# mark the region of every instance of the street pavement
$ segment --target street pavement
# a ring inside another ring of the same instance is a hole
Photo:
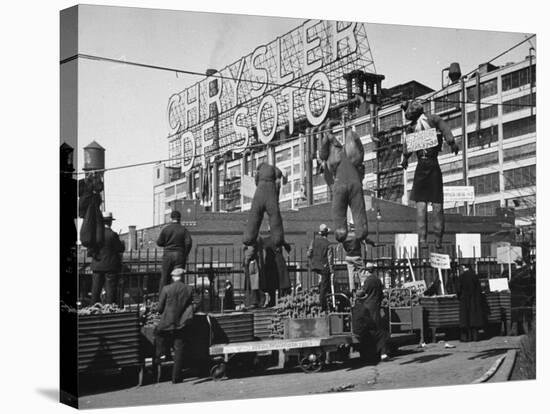
[[[214,401],[268,397],[304,395],[321,393],[395,389],[404,388],[470,384],[489,370],[494,363],[510,349],[517,349],[519,345],[519,337],[495,337],[476,343],[446,342],[455,348],[447,348],[444,342],[428,344],[423,348],[416,346],[404,346],[391,358],[375,366],[361,364],[355,354],[346,363],[334,364],[317,373],[305,374],[299,368],[282,370],[273,367],[258,375],[212,381],[206,378],[185,378],[183,383],[174,385],[169,380],[169,372],[165,377],[164,382],[115,391],[105,392],[84,396],[79,399],[80,408],[93,408],[188,402]]]

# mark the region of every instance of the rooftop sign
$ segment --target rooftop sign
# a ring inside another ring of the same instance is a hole
[[[365,23],[308,20],[300,26],[265,45],[258,46],[254,51],[179,93],[172,95],[168,103],[168,121],[171,132],[170,159],[183,158],[182,171],[192,168],[196,156],[206,156],[214,150],[224,150],[242,151],[249,145],[259,141],[267,144],[272,141],[277,131],[287,127],[293,134],[295,121],[306,119],[311,126],[322,124],[331,107],[347,99],[346,84],[343,75],[354,70],[373,71],[374,67],[366,34]],[[253,127],[257,131],[254,137]]]

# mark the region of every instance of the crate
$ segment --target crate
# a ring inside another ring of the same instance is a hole
[[[212,343],[224,343],[245,342],[254,340],[254,314],[247,312],[233,312],[235,313],[213,314],[209,314],[212,326]]]
[[[255,338],[263,340],[267,339],[271,339],[273,335],[272,329],[273,321],[277,319],[277,313],[275,309],[271,308],[267,308],[263,309],[256,309],[251,312],[254,316],[254,334]]]
[[[284,320],[284,339],[318,338],[328,337],[330,336],[346,334],[350,333],[350,317],[349,313],[334,313],[326,316],[313,318],[289,318]]]
[[[142,362],[140,342],[141,338],[139,322],[139,311],[92,315],[78,315],[78,372],[88,372],[106,370],[112,370],[132,366],[139,366]]]

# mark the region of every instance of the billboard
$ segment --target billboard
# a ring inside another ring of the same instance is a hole
[[[175,165],[181,165],[183,173],[193,167],[197,156],[208,157],[213,154],[228,151],[241,152],[252,144],[271,142],[277,132],[287,128],[289,133],[293,134],[296,121],[307,121],[308,125],[315,126],[323,122],[330,108],[348,99],[344,74],[356,70],[374,73],[374,66],[364,23],[317,20],[309,20],[298,27],[267,44],[258,46],[254,51],[169,98],[168,107],[168,121],[170,128],[170,157]]]

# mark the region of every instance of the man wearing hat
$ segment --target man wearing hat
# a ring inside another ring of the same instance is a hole
[[[333,250],[328,239],[328,235],[330,230],[326,224],[321,224],[319,228],[319,233],[320,237],[314,238],[309,247],[307,253],[308,259],[309,257],[312,271],[318,275],[320,281],[319,286],[319,290],[322,310],[327,310],[327,295],[329,295],[331,291],[330,280],[333,269]]]
[[[122,263],[121,256],[125,249],[125,245],[119,238],[118,234],[111,229],[112,223],[115,220],[111,212],[103,212],[104,232],[104,242],[97,255],[92,258],[91,269],[93,271],[92,280],[92,303],[100,302],[100,296],[103,286],[105,285],[106,296],[105,303],[116,303],[116,288],[118,273],[120,272]]]
[[[178,210],[171,211],[171,223],[163,228],[157,240],[157,245],[164,248],[161,272],[161,278],[159,284],[159,295],[162,290],[163,286],[169,283],[169,276],[172,270],[177,267],[185,268],[188,255],[192,247],[192,239],[188,230],[180,224],[181,220],[181,214]]]
[[[189,286],[185,284],[182,278],[185,273],[184,268],[177,267],[171,271],[172,284],[163,287],[160,293],[158,310],[161,315],[159,323],[155,329],[155,356],[153,365],[155,378],[158,378],[158,366],[162,355],[170,355],[170,349],[174,347],[174,363],[172,375],[172,383],[178,383],[182,381],[183,357],[183,353],[188,334],[188,328],[193,318],[194,313],[193,296],[193,289]]]

